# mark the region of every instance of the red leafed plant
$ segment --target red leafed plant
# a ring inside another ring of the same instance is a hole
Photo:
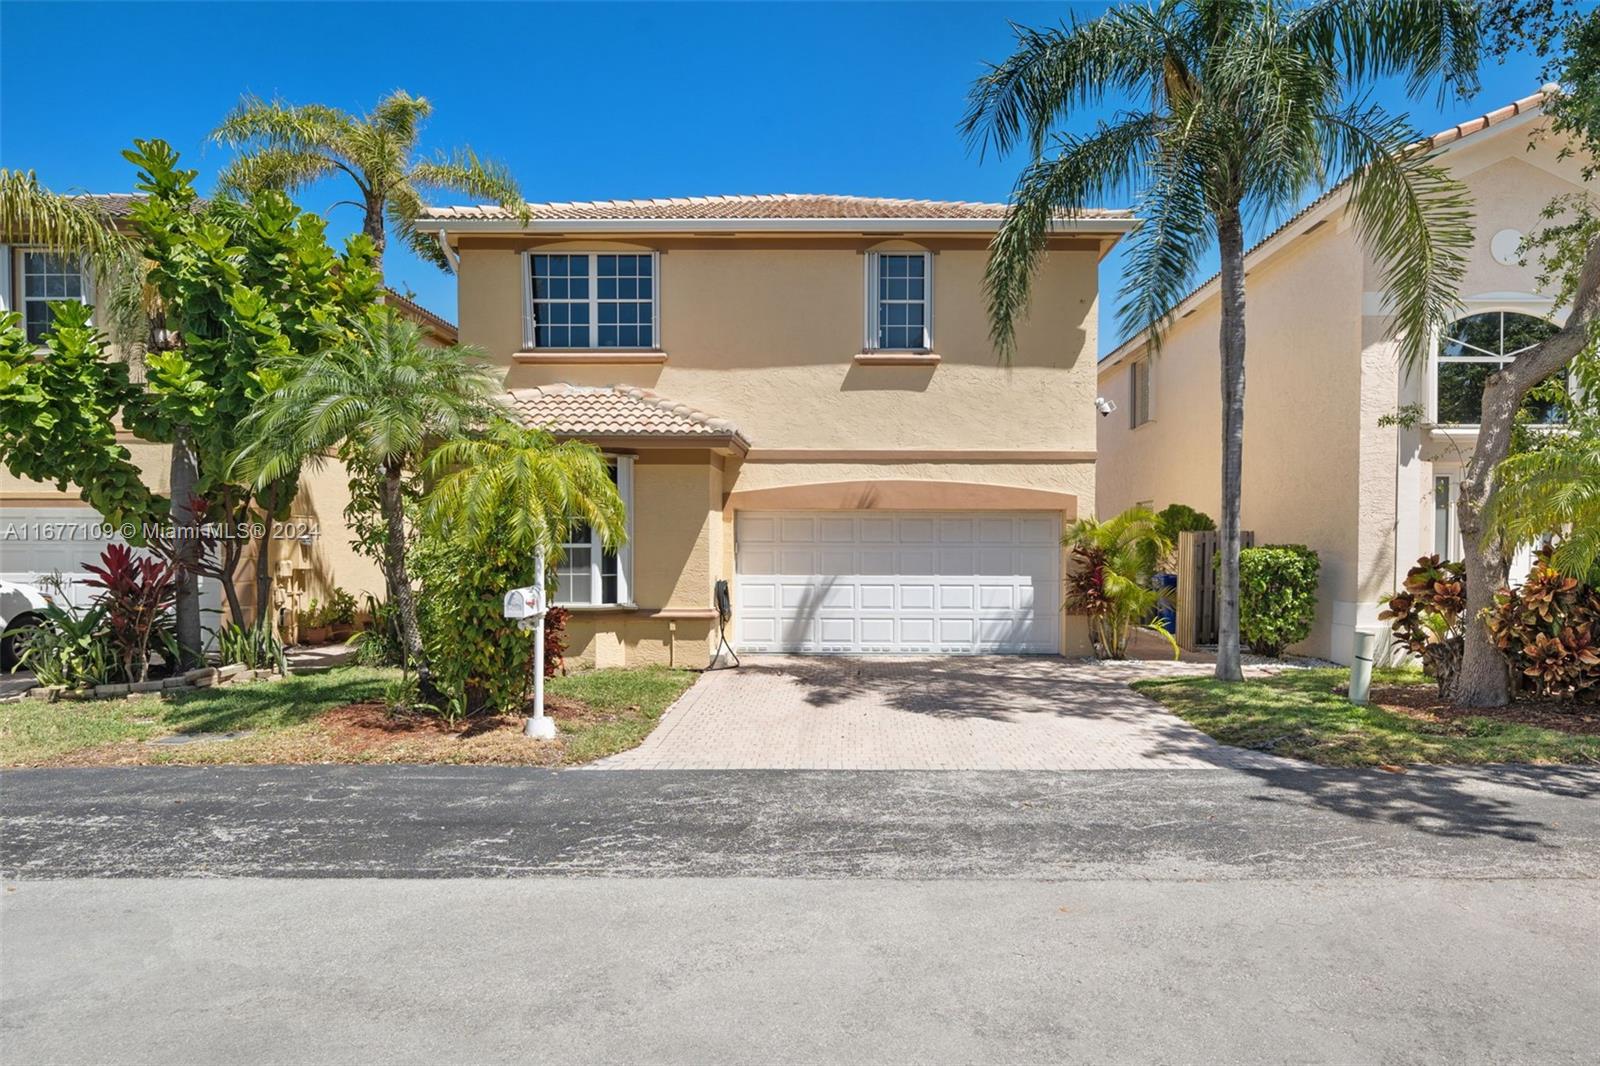
[[[175,602],[178,567],[174,562],[148,557],[136,557],[126,545],[114,544],[104,549],[100,566],[88,565],[84,568],[96,577],[87,584],[102,590],[96,605],[104,609],[107,633],[123,679],[129,682],[142,682],[148,678],[150,650],[160,631],[170,623],[170,614]]]
[[[565,629],[570,613],[566,608],[552,605],[547,608],[544,620],[544,641],[545,645],[544,672],[546,677],[553,677],[565,671],[564,656],[568,646]]]
[[[1542,697],[1565,697],[1600,691],[1600,591],[1550,567],[1550,552],[1540,552],[1536,564],[1520,587],[1498,591],[1487,621],[1493,639],[1507,657],[1513,670]]]
[[[1465,569],[1462,563],[1442,560],[1438,555],[1424,556],[1408,571],[1403,591],[1390,596],[1378,619],[1391,622],[1394,641],[1422,659],[1424,671],[1437,681],[1441,695],[1447,695],[1452,689],[1462,659],[1465,627]]]

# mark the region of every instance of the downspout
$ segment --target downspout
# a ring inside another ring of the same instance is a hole
[[[442,253],[454,273],[459,273],[459,258],[452,249],[448,242],[445,229],[441,228],[435,232],[435,236]]]

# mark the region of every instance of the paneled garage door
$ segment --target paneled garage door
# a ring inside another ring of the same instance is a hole
[[[742,651],[829,653],[1055,653],[1059,650],[1060,570],[1060,517],[1046,512],[867,512],[740,512],[736,518],[735,644]]]

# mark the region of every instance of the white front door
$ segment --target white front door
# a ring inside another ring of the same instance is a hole
[[[736,517],[735,644],[740,651],[765,652],[919,654],[1058,653],[1063,592],[1060,574],[1060,515],[1052,512],[836,512],[740,512]]]

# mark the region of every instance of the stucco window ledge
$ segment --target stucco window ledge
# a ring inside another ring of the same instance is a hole
[[[573,614],[631,613],[638,611],[638,606],[632,603],[620,604],[570,604],[558,602],[554,604]]]
[[[535,350],[520,350],[513,353],[513,360],[521,364],[544,365],[615,365],[666,364],[668,355],[660,349],[621,349],[611,350],[575,349],[539,349]]]
[[[931,352],[911,351],[864,351],[854,356],[854,362],[859,365],[870,366],[936,366],[942,361],[940,355]]]

